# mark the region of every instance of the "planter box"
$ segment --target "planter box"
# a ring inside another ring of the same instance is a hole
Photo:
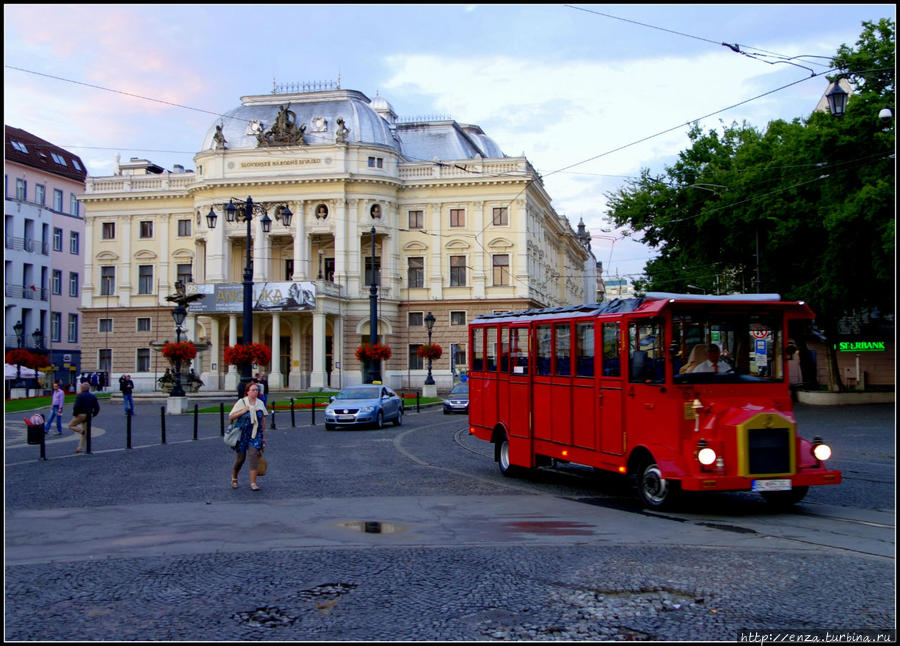
[[[831,405],[838,406],[860,404],[893,403],[895,399],[893,392],[845,392],[809,391],[797,390],[797,400],[801,403],[813,405]]]

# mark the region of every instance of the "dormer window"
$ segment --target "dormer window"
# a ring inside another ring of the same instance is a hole
[[[73,158],[72,160],[72,164],[76,170],[80,171],[83,170],[77,160]]]
[[[51,151],[51,156],[54,161],[58,164],[62,166],[67,166],[65,159],[60,155],[58,153],[52,152]]]
[[[27,154],[28,150],[26,146],[22,143],[16,140],[9,140],[14,149]]]

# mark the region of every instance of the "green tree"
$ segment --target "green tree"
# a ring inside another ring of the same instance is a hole
[[[893,153],[895,144],[893,122],[886,126],[877,116],[881,108],[894,105],[894,24],[887,20],[866,24],[854,50],[844,44],[834,59],[835,77],[847,76],[856,87],[843,118],[820,112],[788,122],[776,119],[763,131],[738,123],[705,133],[695,125],[688,133],[691,144],[661,176],[653,178],[647,170],[618,191],[608,195],[612,221],[642,233],[644,241],[660,253],[644,267],[646,278],[636,282],[639,288],[690,292],[695,285],[711,293],[748,292],[777,292],[789,299],[807,300],[817,313],[817,324],[829,339],[835,339],[839,318],[855,311],[894,311],[895,178]],[[833,351],[829,355],[835,386],[842,388]]]

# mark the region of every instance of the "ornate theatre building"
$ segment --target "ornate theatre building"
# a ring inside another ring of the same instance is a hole
[[[119,374],[131,374],[139,391],[153,390],[168,364],[158,350],[163,341],[176,339],[171,303],[166,300],[181,279],[188,294],[203,295],[191,303],[182,336],[204,347],[192,364],[207,390],[233,389],[240,379],[235,367],[224,364],[224,347],[242,342],[243,282],[249,252],[253,289],[252,341],[270,346],[273,364],[263,368],[272,389],[332,389],[365,381],[364,366],[354,355],[358,345],[369,340],[374,279],[378,340],[391,348],[392,356],[382,363],[382,381],[395,388],[421,388],[428,368],[415,351],[428,341],[426,314],[435,316],[431,339],[445,350],[431,368],[439,389],[446,389],[466,368],[466,324],[480,313],[577,304],[596,299],[596,265],[583,224],[576,233],[566,218],[556,213],[540,178],[525,157],[507,157],[480,127],[449,120],[399,120],[387,100],[338,87],[243,97],[239,106],[211,124],[191,171],[166,171],[143,159],[117,164],[114,176],[86,178],[85,267],[82,291],[83,369],[107,371],[114,385]],[[244,204],[253,201],[249,238]]]

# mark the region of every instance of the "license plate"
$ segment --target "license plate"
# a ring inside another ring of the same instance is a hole
[[[754,480],[752,483],[752,491],[758,492],[779,491],[784,491],[789,490],[792,488],[790,479],[771,479],[767,480]]]
[[[340,421],[352,421],[355,419],[353,415],[338,415],[337,418]]]

